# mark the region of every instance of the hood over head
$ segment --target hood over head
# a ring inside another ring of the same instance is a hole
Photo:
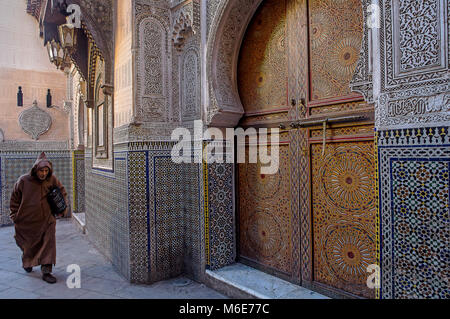
[[[53,170],[51,161],[48,160],[45,153],[43,151],[38,157],[35,162],[31,170],[31,173],[30,173],[32,176],[37,178],[37,171],[42,168],[44,167],[48,167],[49,171],[48,176],[47,174],[47,179],[52,176]]]

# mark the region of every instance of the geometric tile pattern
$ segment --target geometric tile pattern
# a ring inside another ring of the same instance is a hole
[[[185,212],[183,198],[183,177],[182,166],[173,162],[170,156],[153,156],[153,161],[149,165],[153,165],[154,175],[154,185],[153,194],[150,195],[150,205],[154,207],[154,225],[156,238],[155,257],[156,273],[152,273],[152,279],[159,280],[170,278],[181,274],[183,269]]]
[[[202,240],[200,196],[200,164],[177,164],[172,161],[171,156],[172,142],[146,142],[144,143],[132,143],[128,153],[130,244],[131,281],[138,283],[149,283],[177,276],[183,273],[194,278],[199,278],[201,270],[201,252]]]
[[[382,131],[378,132],[379,198],[381,242],[381,298],[450,298],[448,281],[449,249],[449,182],[450,160],[450,139],[448,127],[439,127]]]
[[[208,224],[209,232],[209,252],[210,258],[209,269],[215,270],[235,262],[236,254],[236,249],[235,221],[233,207],[233,164],[221,163],[212,163],[207,165],[207,185],[208,203],[207,203],[209,219],[204,222]]]
[[[390,167],[392,179],[391,184],[392,212],[392,243],[393,247],[392,256],[393,285],[392,292],[394,298],[421,298],[433,298],[448,299],[450,295],[450,288],[448,284],[449,248],[449,233],[450,229],[449,216],[449,186],[450,158],[444,159],[398,159],[392,158]]]
[[[201,164],[191,163],[193,164],[182,164],[183,170],[183,192],[184,214],[183,219],[185,223],[184,228],[184,273],[190,276],[194,279],[199,279],[204,268],[202,268],[202,232],[203,234],[202,221],[203,215],[201,203],[201,195],[200,186],[202,182],[201,179]]]
[[[29,172],[31,169],[38,156],[41,152],[19,152],[9,151],[0,153],[0,161],[1,189],[1,202],[0,225],[11,225],[12,223],[9,217],[9,212],[10,198],[14,185],[20,176]],[[54,173],[64,186],[68,194],[69,205],[71,210],[73,205],[72,196],[72,190],[73,186],[72,181],[72,161],[70,151],[63,151],[55,152],[45,151],[47,158],[53,163]]]
[[[73,197],[74,199],[73,212],[80,213],[85,212],[85,168],[84,151],[73,151],[73,180],[74,188],[75,192]]]
[[[148,173],[147,152],[143,151],[139,152],[133,151],[127,153],[129,205],[128,207],[130,235],[130,281],[136,283],[144,283],[148,281],[148,276],[150,272],[149,257],[149,240],[148,207]]]
[[[99,249],[113,264],[117,270],[124,276],[129,279],[130,277],[130,248],[128,208],[128,188],[126,155],[122,153],[114,153],[114,172],[105,172],[99,169],[92,168],[92,154],[87,150],[85,154],[85,172],[86,224],[88,235],[92,241]]]

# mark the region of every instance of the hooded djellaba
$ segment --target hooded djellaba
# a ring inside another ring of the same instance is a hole
[[[42,152],[29,173],[21,176],[15,184],[11,197],[10,204],[10,216],[15,225],[15,239],[17,244],[23,253],[22,258],[23,268],[28,272],[32,272],[32,267],[40,265],[44,280],[50,283],[56,282],[56,278],[51,275],[52,269],[52,265],[56,265],[56,242],[55,238],[56,222],[56,218],[52,215],[50,206],[47,200],[47,195],[52,188],[56,186],[59,187],[67,205],[67,192],[60,182],[53,173],[52,163],[47,159],[45,153]],[[68,209],[58,216],[66,216]],[[41,175],[47,171],[45,168],[49,168],[47,176]]]

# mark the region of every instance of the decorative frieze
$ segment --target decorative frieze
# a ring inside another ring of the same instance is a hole
[[[376,125],[378,129],[391,128],[405,128],[424,123],[431,125],[448,125],[450,118],[450,95],[448,91],[450,87],[446,84],[442,85],[420,89],[406,91],[381,94],[378,103],[376,119]],[[445,89],[448,86],[447,93],[442,93]]]

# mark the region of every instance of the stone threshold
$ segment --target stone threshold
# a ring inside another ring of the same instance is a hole
[[[73,213],[72,216],[73,217],[72,220],[77,227],[79,228],[82,233],[82,234],[86,234],[86,228],[85,217],[85,213]]]
[[[234,298],[278,299],[328,299],[330,298],[300,286],[299,286],[240,263],[236,263],[217,270],[206,270],[206,281],[211,287],[228,296]]]

